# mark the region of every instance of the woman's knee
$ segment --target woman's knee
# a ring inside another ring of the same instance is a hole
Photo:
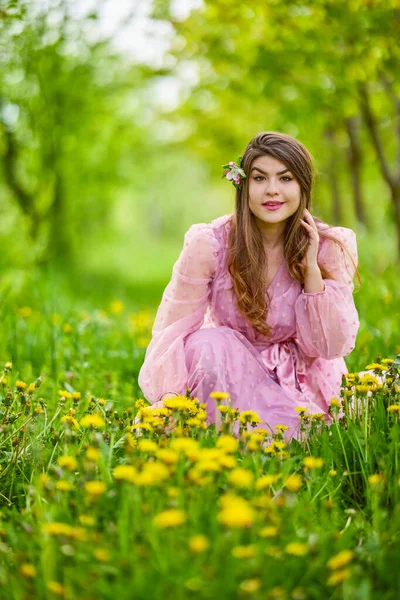
[[[188,352],[193,354],[198,352],[211,351],[214,355],[216,350],[222,347],[229,347],[233,336],[234,336],[234,330],[226,326],[219,326],[219,327],[199,329],[188,336],[185,341],[185,348]]]

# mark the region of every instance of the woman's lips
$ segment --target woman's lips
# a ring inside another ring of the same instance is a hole
[[[263,204],[262,206],[268,210],[277,210],[285,203],[277,203],[273,205]]]

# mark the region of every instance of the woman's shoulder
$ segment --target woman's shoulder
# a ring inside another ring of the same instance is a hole
[[[194,241],[212,244],[217,251],[222,240],[221,236],[225,225],[226,225],[232,215],[231,213],[217,218],[208,223],[193,223],[185,233],[185,245],[187,245]]]
[[[326,237],[324,235],[320,235],[319,248],[319,255],[326,255],[336,254],[343,251],[340,245],[336,243],[336,240],[345,246],[351,254],[353,258],[357,260],[358,254],[356,232],[350,228],[342,226],[332,226],[322,222],[317,224],[318,231],[322,231],[327,234]]]

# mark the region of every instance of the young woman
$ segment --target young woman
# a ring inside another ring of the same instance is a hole
[[[331,227],[310,214],[314,176],[313,159],[304,145],[291,136],[277,132],[261,132],[249,142],[239,163],[229,162],[225,175],[237,187],[235,212],[218,218],[209,223],[193,224],[186,233],[182,251],[173,268],[172,277],[163,294],[153,327],[152,336],[138,380],[144,395],[155,407],[163,406],[163,399],[190,391],[191,396],[206,404],[209,423],[215,423],[216,402],[208,395],[213,391],[229,392],[232,407],[256,411],[266,426],[273,430],[276,424],[288,425],[286,438],[299,437],[299,416],[294,407],[303,406],[311,413],[325,413],[326,423],[331,422],[327,412],[331,398],[339,396],[342,374],[348,373],[344,359],[354,348],[359,325],[358,315],[353,298],[353,278],[357,270],[358,255],[355,232],[348,228]]]

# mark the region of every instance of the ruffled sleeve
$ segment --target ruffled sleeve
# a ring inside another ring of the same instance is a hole
[[[138,376],[138,383],[146,399],[153,404],[161,400],[165,394],[172,393],[185,395],[188,375],[185,359],[184,339],[191,333],[201,328],[210,299],[212,281],[217,267],[219,243],[215,236],[211,224],[193,224],[185,234],[183,248],[172,270],[172,277],[165,289],[156,316],[152,331],[152,338],[146,352],[145,359]]]
[[[353,280],[355,269],[347,253],[335,242],[321,236],[322,240],[318,256],[318,262],[330,272],[335,279],[324,279],[325,291],[314,293],[305,293],[304,288],[295,303],[296,327],[298,344],[305,355],[309,357],[320,357],[326,359],[333,359],[348,355],[354,348],[359,325],[358,313],[353,298],[354,285]],[[334,227],[329,232],[343,242],[350,253],[356,265],[358,265],[358,252],[355,232],[348,228]]]

